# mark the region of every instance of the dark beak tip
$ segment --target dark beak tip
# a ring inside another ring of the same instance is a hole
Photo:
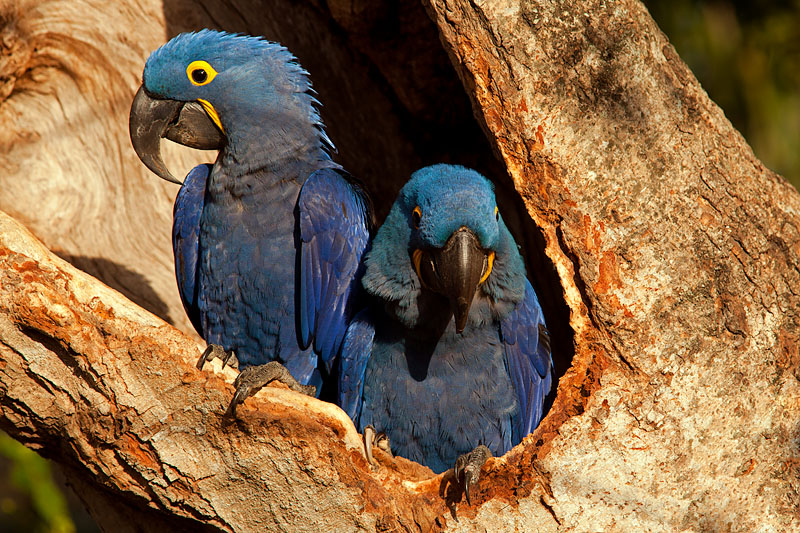
[[[457,333],[462,334],[466,326],[468,320],[469,312],[469,304],[461,306],[461,302],[455,306],[454,313],[454,318],[456,330]]]
[[[476,235],[465,226],[453,233],[442,248],[428,250],[417,268],[421,279],[428,288],[448,298],[456,332],[462,334],[467,324],[471,307],[485,267],[486,255]]]

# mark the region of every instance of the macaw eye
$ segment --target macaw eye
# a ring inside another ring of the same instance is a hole
[[[420,225],[422,212],[419,206],[418,206],[416,207],[415,207],[412,213],[412,222],[415,228],[419,229]]]
[[[191,62],[186,70],[187,76],[192,84],[196,86],[202,86],[211,82],[217,74],[217,71],[206,61],[199,60]]]
[[[495,213],[496,221],[499,221],[499,211],[497,205],[495,208]]]

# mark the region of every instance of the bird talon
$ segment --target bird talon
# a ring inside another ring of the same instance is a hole
[[[390,457],[394,457],[391,451],[389,439],[385,432],[376,432],[376,431],[373,425],[369,424],[363,429],[363,439],[365,454],[367,459],[373,470],[375,470],[379,467],[379,463],[374,459],[373,450],[376,447],[387,453]]]
[[[471,506],[471,500],[470,487],[476,485],[480,477],[480,470],[485,463],[492,454],[490,450],[484,445],[479,445],[472,451],[458,457],[454,466],[453,471],[456,481],[462,485],[464,489],[464,495],[466,496],[467,504]]]
[[[209,344],[205,349],[201,355],[196,365],[198,370],[202,370],[205,363],[209,360],[209,356],[213,350],[215,345]]]
[[[373,456],[372,450],[376,433],[375,428],[370,424],[365,427],[363,431],[363,438],[365,453],[368,462],[374,469],[378,467],[378,463]]]
[[[316,393],[316,387],[312,385],[303,385],[299,383],[295,379],[283,365],[276,361],[273,361],[263,365],[249,367],[240,372],[233,384],[236,390],[225,414],[228,418],[235,416],[237,406],[245,401],[248,397],[252,396],[265,386],[274,381],[279,381],[294,391],[314,397]]]
[[[228,366],[228,365],[233,366],[232,361],[233,359],[235,362],[235,354],[233,350],[228,350],[230,351],[227,351],[224,358],[223,359],[223,367]]]
[[[244,398],[242,398],[241,390],[237,390],[234,395],[224,415],[227,418],[235,418],[236,414],[236,409],[239,404],[243,402]]]
[[[465,473],[464,482],[464,490],[468,506],[471,505],[470,487],[472,484],[477,482],[477,475],[473,481],[473,474],[469,471]]]
[[[380,449],[387,453],[392,459],[394,456],[391,450],[390,441],[388,435],[384,432],[379,432],[375,437],[375,445]]]
[[[221,359],[223,363],[223,367],[227,365],[236,366],[230,362],[236,361],[234,350],[225,350],[221,345],[213,344],[209,344],[201,355],[196,365],[198,370],[202,370],[206,362],[209,362],[214,359],[217,358]]]

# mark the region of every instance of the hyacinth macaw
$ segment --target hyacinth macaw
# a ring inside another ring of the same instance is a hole
[[[477,172],[459,166],[437,165],[418,170],[403,188],[384,223],[378,231],[366,256],[362,284],[374,301],[355,316],[347,332],[341,356],[339,403],[363,432],[369,429],[386,432],[393,452],[441,472],[453,466],[469,497],[469,486],[476,482],[480,467],[490,454],[502,455],[536,428],[542,417],[543,402],[552,385],[553,371],[548,332],[537,297],[527,278],[522,257],[497,208],[492,184]]]
[[[194,148],[220,150],[214,164],[199,165],[189,172],[179,191],[174,208],[173,242],[176,275],[183,304],[191,322],[209,346],[197,365],[201,367],[208,357],[236,358],[240,368],[247,367],[237,378],[237,390],[229,412],[251,392],[276,376],[284,378],[294,389],[319,393],[336,360],[352,312],[360,260],[368,242],[372,218],[369,200],[361,188],[329,155],[333,147],[323,128],[307,74],[286,48],[261,38],[208,30],[176,36],[151,54],[145,65],[142,84],[132,103],[130,122],[131,139],[139,158],[158,176],[177,183],[160,156],[160,140],[164,137]]]

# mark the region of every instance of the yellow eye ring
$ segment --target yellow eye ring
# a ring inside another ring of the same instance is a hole
[[[412,213],[412,220],[413,224],[416,229],[419,229],[422,215],[421,209],[418,205],[417,207],[415,207]]]
[[[498,219],[499,221],[499,210],[497,206],[496,205],[494,212],[497,221]]]
[[[186,72],[189,81],[196,86],[202,86],[211,82],[216,77],[217,72],[208,62],[201,60],[191,62],[187,67]]]

